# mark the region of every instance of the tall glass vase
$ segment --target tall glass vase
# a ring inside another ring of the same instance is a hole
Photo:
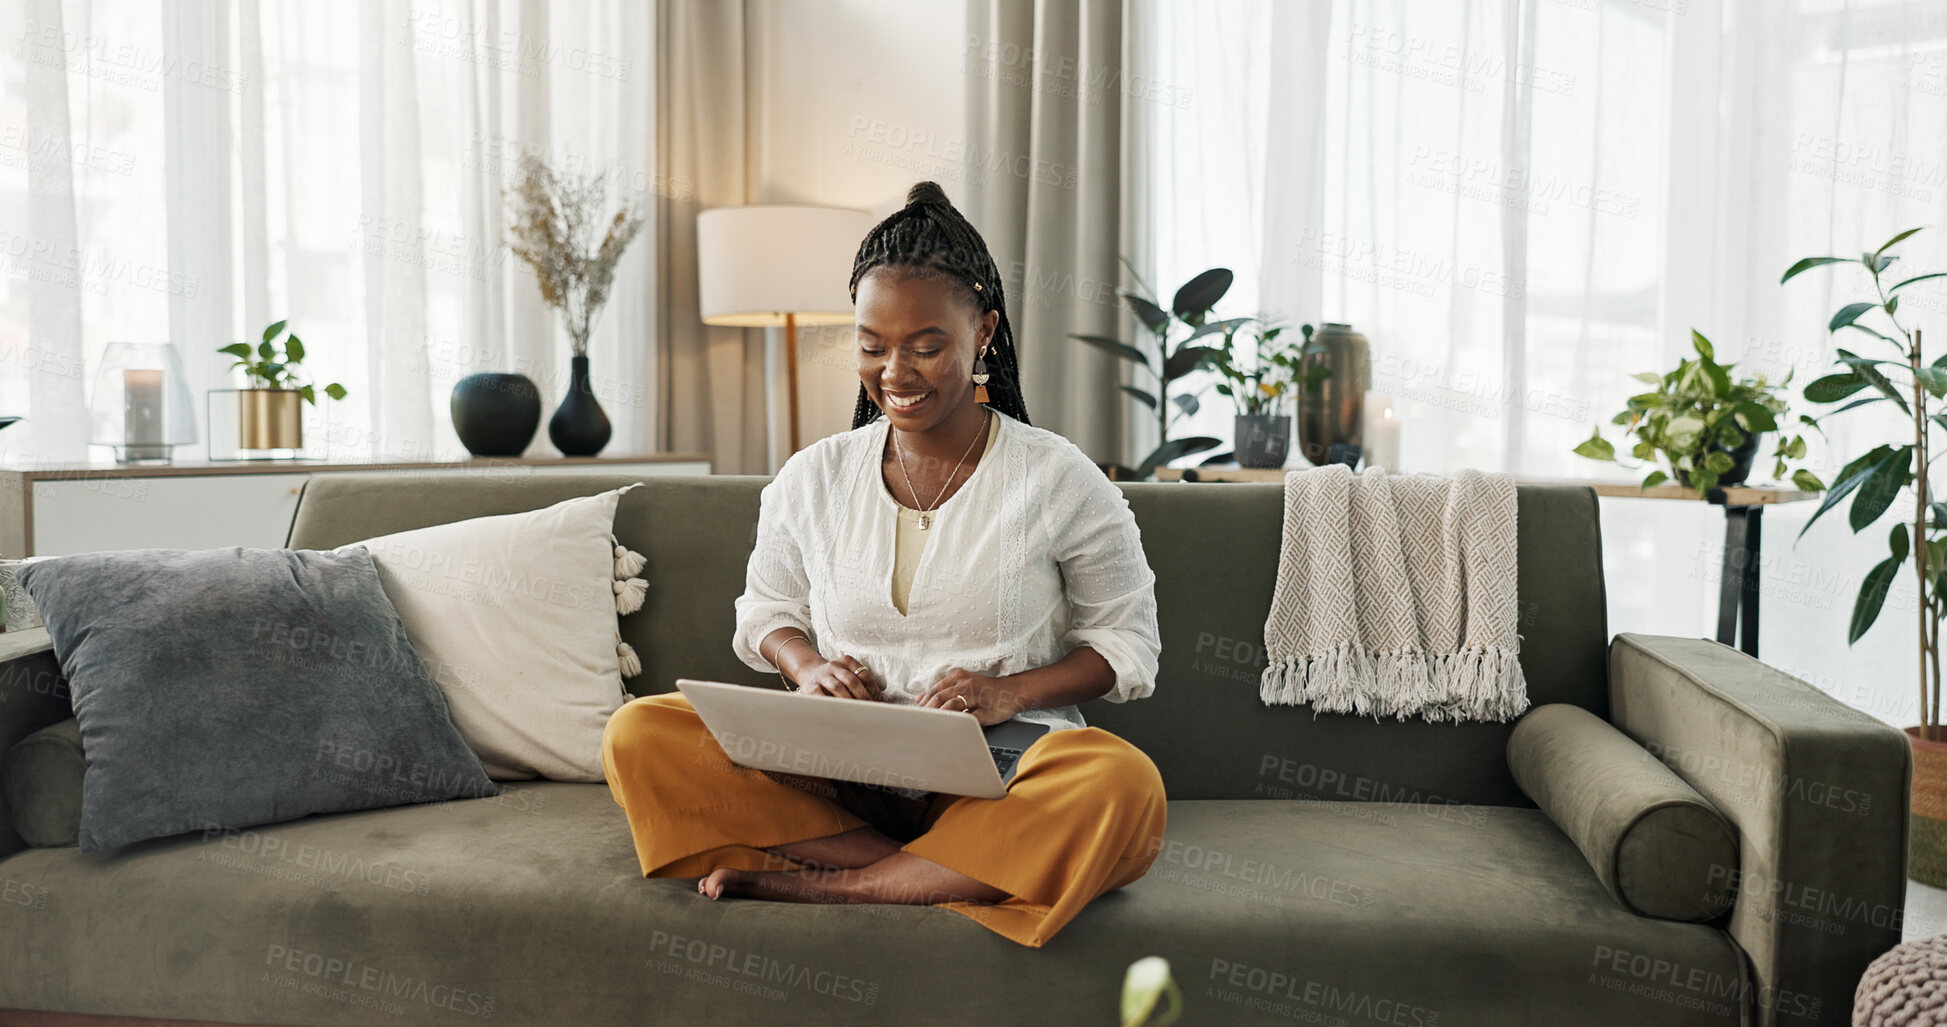
[[[549,421],[549,436],[556,448],[565,456],[595,456],[606,445],[612,434],[611,423],[593,394],[590,383],[589,360],[585,354],[571,357],[571,380],[567,395]]]

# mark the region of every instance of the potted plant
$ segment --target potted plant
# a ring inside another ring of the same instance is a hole
[[[1647,372],[1633,376],[1653,389],[1632,397],[1611,422],[1624,427],[1623,436],[1637,438],[1630,454],[1641,463],[1633,469],[1654,468],[1643,478],[1642,488],[1651,488],[1673,478],[1705,499],[1712,489],[1742,483],[1749,477],[1762,433],[1779,432],[1774,451],[1774,478],[1785,479],[1789,461],[1803,459],[1807,447],[1802,435],[1785,436],[1777,423],[1788,407],[1780,393],[1792,376],[1773,386],[1763,375],[1732,377],[1733,364],[1717,364],[1711,342],[1694,329],[1691,340],[1697,357],[1680,361],[1676,369],[1664,375]],[[1572,451],[1586,458],[1622,463],[1599,429]],[[1822,492],[1825,486],[1811,471],[1802,468],[1790,472],[1790,480],[1803,491]]]
[[[1863,578],[1848,625],[1848,644],[1855,644],[1876,621],[1896,575],[1911,558],[1917,591],[1919,725],[1905,729],[1914,750],[1909,876],[1925,883],[1947,887],[1947,821],[1936,818],[1947,796],[1947,742],[1941,739],[1940,626],[1947,609],[1942,590],[1947,584],[1947,504],[1936,499],[1927,475],[1934,454],[1930,430],[1947,426],[1947,415],[1933,402],[1947,395],[1947,354],[1928,362],[1923,355],[1921,330],[1908,327],[1899,317],[1902,291],[1922,282],[1947,278],[1947,272],[1919,273],[1888,283],[1888,270],[1900,258],[1890,251],[1921,228],[1897,234],[1880,247],[1856,257],[1808,257],[1794,263],[1781,277],[1781,284],[1809,269],[1832,264],[1858,264],[1870,275],[1873,299],[1845,304],[1827,321],[1828,332],[1854,331],[1868,337],[1874,350],[1890,356],[1868,357],[1844,348],[1836,349],[1838,371],[1807,384],[1803,394],[1809,402],[1841,405],[1821,415],[1821,419],[1884,402],[1902,411],[1907,429],[1902,438],[1876,445],[1846,465],[1807,524],[1849,499],[1848,519],[1854,534],[1876,523],[1900,497],[1912,500],[1912,521],[1895,523],[1888,535],[1889,555],[1874,565]],[[1881,327],[1863,321],[1870,314]]]
[[[593,456],[607,444],[612,428],[590,388],[587,346],[593,324],[605,304],[619,258],[646,222],[638,204],[627,203],[607,217],[605,177],[559,177],[545,162],[530,154],[522,156],[522,179],[512,204],[509,247],[532,268],[544,301],[558,313],[571,342],[571,380],[567,396],[549,421],[550,439],[565,456]]]
[[[218,350],[236,358],[230,369],[242,368],[249,384],[238,392],[238,448],[249,450],[298,450],[303,448],[300,402],[316,405],[316,388],[300,376],[298,365],[305,359],[306,349],[295,332],[286,336],[287,320],[280,320],[264,328],[257,346],[241,341]],[[325,395],[334,400],[343,399],[348,391],[341,384],[333,383],[324,387]],[[281,347],[276,340],[284,338]]]
[[[1234,460],[1244,468],[1278,468],[1286,464],[1291,436],[1291,417],[1285,404],[1301,379],[1300,366],[1304,350],[1278,341],[1285,328],[1252,319],[1239,319],[1253,324],[1247,349],[1237,342],[1246,329],[1234,326],[1222,332],[1224,345],[1208,360],[1208,366],[1221,377],[1214,388],[1234,401]],[[1305,324],[1300,331],[1308,342],[1314,329]]]
[[[1109,337],[1071,333],[1070,338],[1103,349],[1144,368],[1155,381],[1155,392],[1127,384],[1119,385],[1120,390],[1155,413],[1162,443],[1132,469],[1114,464],[1103,467],[1115,479],[1141,480],[1150,477],[1156,468],[1181,457],[1209,450],[1221,444],[1219,439],[1206,436],[1168,437],[1174,421],[1195,414],[1201,406],[1197,394],[1188,392],[1169,395],[1170,386],[1215,356],[1219,351],[1196,342],[1210,335],[1232,330],[1249,319],[1208,322],[1210,311],[1229,289],[1235,277],[1229,269],[1214,268],[1198,274],[1176,291],[1168,310],[1163,309],[1131,266],[1130,273],[1142,291],[1117,290],[1149,333],[1153,349],[1137,347]]]

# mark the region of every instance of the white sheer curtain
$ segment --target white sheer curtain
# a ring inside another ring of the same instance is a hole
[[[13,467],[108,457],[85,443],[92,370],[108,341],[175,341],[185,358],[200,423],[207,389],[236,386],[218,349],[285,317],[306,342],[312,380],[344,383],[351,395],[307,413],[307,451],[333,459],[421,459],[464,455],[446,412],[453,383],[474,371],[521,371],[543,391],[543,424],[529,452],[552,455],[544,423],[567,389],[568,348],[527,269],[504,249],[505,197],[524,151],[574,173],[606,172],[611,202],[654,198],[654,9],[634,0],[549,5],[541,0],[365,0],[333,4],[286,0],[33,0],[0,8],[0,297],[0,414],[28,418],[0,435],[0,459]],[[597,397],[615,425],[611,454],[654,449],[649,320],[653,228],[624,257],[609,304],[589,344]],[[199,423],[199,444],[177,450],[179,460],[204,457],[208,431]]]
[[[1196,5],[1148,0],[1145,13],[1159,24],[1146,73],[1193,94],[1192,104],[1146,106],[1158,169],[1152,247],[1142,260],[1165,288],[1214,263],[1240,272],[1226,312],[1351,322],[1372,340],[1375,390],[1391,394],[1404,422],[1404,469],[1442,472],[1470,466],[1548,477],[1616,475],[1569,452],[1637,390],[1630,373],[1674,367],[1695,327],[1716,342],[1718,354],[1775,379],[1792,370],[1795,413],[1799,386],[1823,373],[1835,344],[1823,328],[1830,313],[1868,287],[1859,269],[1777,285],[1780,274],[1798,256],[1855,253],[1917,224],[1933,228],[1902,246],[1909,271],[1947,270],[1947,7],[1939,0],[1242,0]],[[1848,649],[1844,631],[1861,574],[1883,555],[1890,518],[1857,538],[1834,516],[1792,545],[1814,506],[1800,503],[1767,515],[1762,624],[1763,658],[1890,722],[1913,722],[1912,583],[1900,581],[1873,633]],[[1722,514],[1701,504],[1604,500],[1611,628],[1701,636],[1714,632]],[[1813,440],[1813,469],[1829,482],[1843,462],[1901,431],[1897,418],[1864,411],[1833,422],[1830,446]],[[1228,438],[1231,409],[1212,392],[1191,430]],[[1914,289],[1902,313],[1947,310],[1947,291]]]

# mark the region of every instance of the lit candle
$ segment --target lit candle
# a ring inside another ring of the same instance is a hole
[[[126,446],[129,456],[140,458],[157,456],[163,442],[163,371],[159,369],[132,369],[123,371],[125,399],[124,421]]]
[[[1366,467],[1379,467],[1395,473],[1399,472],[1399,455],[1401,424],[1396,416],[1390,395],[1368,392],[1365,401],[1364,451]]]

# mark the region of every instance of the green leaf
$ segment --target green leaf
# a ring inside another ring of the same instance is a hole
[[[1877,464],[1861,484],[1849,510],[1849,521],[1855,533],[1870,525],[1883,515],[1906,482],[1908,471],[1908,460],[1912,447],[1908,446],[1896,450]]]
[[[1187,342],[1212,334],[1227,334],[1257,319],[1249,317],[1243,317],[1204,323],[1198,326],[1193,333],[1182,341]]]
[[[1755,433],[1773,431],[1778,429],[1774,413],[1757,402],[1747,402],[1735,407],[1736,422],[1747,431]]]
[[[1714,360],[1714,348],[1707,338],[1693,328],[1692,335],[1693,347],[1705,361]]]
[[[1165,382],[1173,381],[1195,369],[1203,361],[1213,359],[1221,359],[1221,351],[1209,347],[1189,345],[1179,347],[1165,362],[1163,378]]]
[[[1939,398],[1947,394],[1947,369],[1928,366],[1922,366],[1915,371],[1915,377],[1932,396]]]
[[[260,357],[265,360],[271,359],[275,355],[275,350],[269,341],[262,341],[256,349]]]
[[[1580,456],[1591,459],[1613,461],[1615,458],[1614,447],[1597,432],[1588,439],[1574,448],[1572,452]]]
[[[1889,548],[1894,559],[1898,561],[1905,561],[1909,551],[1909,536],[1907,527],[1904,522],[1897,522],[1889,534]]]
[[[1139,480],[1148,478],[1156,468],[1181,457],[1215,448],[1221,444],[1221,440],[1205,436],[1190,436],[1167,441],[1150,453],[1136,469],[1135,477]]]
[[[1651,461],[1656,458],[1656,448],[1654,444],[1648,441],[1641,441],[1632,450],[1632,456],[1638,460]]]
[[[1652,472],[1644,478],[1640,488],[1647,489],[1652,488],[1669,480],[1669,476],[1663,471],[1659,469]]]
[[[1674,440],[1697,435],[1703,431],[1705,424],[1701,419],[1686,415],[1671,419],[1664,429]]]
[[[1862,261],[1875,275],[1883,271],[1893,263],[1900,259],[1897,255],[1863,254]]]
[[[1662,383],[1662,376],[1651,372],[1644,372],[1630,376],[1636,380],[1652,386],[1660,386]]]
[[[1120,385],[1119,388],[1124,392],[1135,398],[1153,410],[1157,408],[1157,401],[1154,395],[1144,390],[1128,385]]]
[[[237,357],[240,361],[247,360],[251,353],[251,348],[249,344],[240,342],[218,349],[219,353],[227,354]]]
[[[1851,618],[1848,636],[1848,645],[1854,644],[1870,628],[1878,616],[1895,575],[1902,561],[1888,558],[1873,567],[1864,578]]]
[[[1798,537],[1801,538],[1822,515],[1839,504],[1844,498],[1858,488],[1870,473],[1875,465],[1893,451],[1892,447],[1881,444],[1847,465],[1841,471],[1834,485],[1826,493],[1823,502],[1801,529]]]
[[[1194,416],[1200,408],[1200,402],[1196,394],[1184,393],[1171,397],[1173,402],[1180,408],[1184,416]]]
[[[1892,286],[1888,291],[1889,295],[1896,293],[1905,286],[1932,279],[1937,279],[1947,277],[1947,272],[1938,272],[1919,275],[1904,280]]]
[[[315,394],[313,386],[309,385],[305,385],[297,390],[302,400],[307,403],[315,405]]]
[[[1835,263],[1850,262],[1851,258],[1833,257],[1811,257],[1802,259],[1791,266],[1780,279],[1780,285],[1797,275],[1812,268]]]
[[[1878,305],[1870,302],[1856,302],[1847,305],[1834,314],[1829,323],[1828,330],[1834,332],[1853,323],[1860,316]]]
[[[1172,308],[1177,317],[1188,322],[1210,310],[1228,292],[1234,281],[1234,273],[1226,268],[1212,268],[1194,277],[1177,291],[1172,302]]]
[[[268,343],[284,330],[287,324],[287,320],[281,320],[270,325],[264,329],[262,336],[262,343]]]
[[[1896,314],[1900,298],[1896,295],[1890,295],[1883,307],[1889,318]]]
[[[341,400],[348,394],[348,390],[340,384],[336,383],[332,383],[326,387],[325,391],[328,396],[335,400]]]
[[[1123,358],[1142,365],[1147,368],[1151,367],[1148,357],[1142,350],[1115,339],[1102,336],[1071,333],[1069,337],[1115,354]]]
[[[1795,486],[1805,492],[1817,493],[1825,491],[1824,483],[1809,470],[1799,469],[1793,473],[1791,479]]]
[[[300,362],[304,359],[305,349],[300,339],[293,333],[287,341],[285,346],[286,362],[293,364]]]
[[[1170,316],[1148,299],[1119,288],[1118,293],[1128,303],[1145,326],[1154,333],[1160,334],[1166,330],[1170,322]]]
[[[1807,401],[1819,403],[1830,403],[1843,399],[1865,388],[1869,383],[1857,373],[1843,373],[1830,375],[1814,380],[1805,387],[1803,394]]]
[[[1735,465],[1735,461],[1728,453],[1721,451],[1712,451],[1705,455],[1704,465],[1707,470],[1719,476],[1729,471]]]
[[[1875,251],[1873,256],[1878,256],[1898,243],[1922,230],[1927,226],[1923,225],[1898,233]]]
[[[1863,361],[1855,359],[1852,365],[1858,375],[1869,382],[1903,411],[1910,415],[1910,410],[1904,396],[1877,368]],[[1856,356],[1843,349],[1838,351],[1841,358],[1852,358]]]
[[[1731,387],[1728,370],[1724,367],[1705,359],[1701,364],[1702,373],[1711,381],[1713,397],[1723,397],[1731,391]]]

